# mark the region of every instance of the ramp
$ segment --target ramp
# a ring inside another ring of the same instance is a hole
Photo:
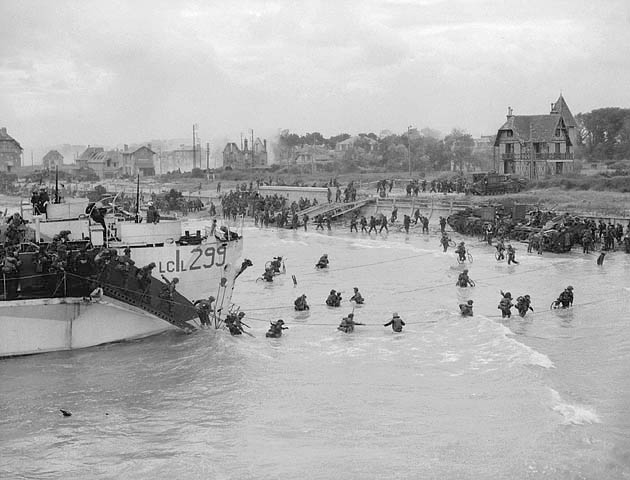
[[[357,210],[370,203],[374,203],[374,199],[365,199],[357,201],[345,203],[339,202],[323,204],[308,208],[298,212],[300,219],[304,214],[308,214],[311,220],[312,220],[319,215],[330,217],[332,219],[342,216],[353,211]]]
[[[178,292],[174,292],[172,302],[159,297],[160,293],[166,284],[153,276],[149,290],[146,294],[142,294],[136,276],[138,268],[133,266],[126,277],[125,285],[125,275],[114,267],[108,266],[104,272],[103,279],[100,283],[105,295],[148,312],[189,333],[197,329],[193,326],[186,322],[199,317],[197,310],[191,301]]]

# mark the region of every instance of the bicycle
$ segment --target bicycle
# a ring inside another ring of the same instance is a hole
[[[467,249],[465,258],[461,258],[458,253],[457,258],[457,260],[458,264],[462,264],[466,262],[467,260],[469,263],[473,263],[473,256]]]

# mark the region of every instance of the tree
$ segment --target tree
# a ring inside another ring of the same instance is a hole
[[[474,146],[474,141],[471,135],[455,128],[445,137],[444,142],[445,147],[451,152],[451,159],[452,157],[454,167],[459,169],[461,173],[465,163],[470,163],[472,155],[472,151]]]
[[[610,160],[627,158],[630,153],[630,109],[624,109],[616,107],[596,109],[590,112],[580,113],[576,116],[578,127],[578,143],[584,146],[584,154],[588,159],[599,160]]]

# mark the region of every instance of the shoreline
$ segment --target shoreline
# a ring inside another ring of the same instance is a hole
[[[451,198],[461,203],[467,203],[473,208],[482,205],[507,201],[512,201],[516,203],[536,205],[543,210],[552,210],[582,217],[625,220],[630,220],[630,194],[615,192],[584,190],[566,190],[553,188],[526,190],[521,192],[494,196],[461,195],[451,196],[453,195],[433,194],[440,198]],[[24,197],[0,194],[0,205],[7,209],[7,214],[19,210],[20,204]],[[402,200],[415,197],[407,197],[403,188],[396,186],[388,199]],[[243,182],[228,180],[222,181],[222,194],[234,189]],[[375,197],[371,189],[362,188],[357,191],[360,196]],[[185,188],[186,184],[181,184],[180,188]],[[425,191],[422,196],[429,195]]]

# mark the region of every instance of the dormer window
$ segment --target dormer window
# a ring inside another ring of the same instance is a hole
[[[555,132],[555,136],[558,137],[562,136],[561,135],[561,129],[559,128],[557,128]]]
[[[513,131],[511,130],[507,130],[506,132],[506,136],[509,137],[513,137]]]

